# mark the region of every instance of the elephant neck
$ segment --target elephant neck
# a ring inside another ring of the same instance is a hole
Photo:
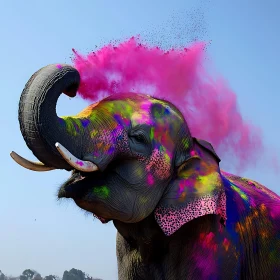
[[[172,252],[173,257],[180,256],[182,250],[192,251],[195,243],[200,239],[202,233],[208,234],[210,232],[218,232],[221,226],[220,219],[217,215],[207,215],[194,220],[186,224],[173,234],[170,236],[166,236],[161,229],[154,218],[153,212],[151,215],[142,221],[137,223],[130,223],[130,224],[117,221],[113,222],[118,231],[118,233],[122,238],[124,243],[128,246],[128,250],[136,250],[141,257],[143,263],[153,263],[173,262],[170,258],[170,252]]]

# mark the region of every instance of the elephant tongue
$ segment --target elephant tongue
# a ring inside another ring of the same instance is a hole
[[[108,223],[109,220],[107,220],[94,214],[93,215],[94,217],[100,220],[103,224]]]

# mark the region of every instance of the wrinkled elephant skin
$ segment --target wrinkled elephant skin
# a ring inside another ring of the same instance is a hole
[[[19,119],[21,131],[28,146],[40,162],[34,163],[22,158],[14,152],[12,156],[18,163],[27,168],[38,171],[61,169],[72,171],[70,178],[59,188],[58,197],[62,199],[71,198],[79,206],[99,218],[102,223],[113,222],[118,231],[117,238],[118,279],[279,279],[280,267],[280,197],[257,182],[230,174],[219,169],[220,159],[209,142],[193,137],[183,116],[173,104],[144,94],[121,94],[108,97],[88,107],[76,116],[60,117],[56,115],[56,102],[62,92],[74,97],[81,79],[77,70],[67,65],[49,65],[36,72],[26,85],[20,100]]]

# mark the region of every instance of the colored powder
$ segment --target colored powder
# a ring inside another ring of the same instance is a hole
[[[152,174],[150,172],[148,175],[148,183],[149,185],[153,185],[154,183],[154,179]]]
[[[224,238],[223,242],[223,246],[226,251],[228,251],[228,249],[230,245],[230,241],[226,238]]]
[[[177,48],[166,51],[158,47],[153,47],[141,42],[139,37],[134,37],[116,45],[110,44],[106,45],[97,51],[84,56],[74,51],[73,63],[75,68],[81,73],[81,83],[79,89],[79,94],[82,98],[92,101],[97,101],[109,95],[130,92],[143,93],[172,102],[183,114],[189,126],[193,136],[209,141],[222,159],[228,160],[232,167],[239,170],[249,167],[262,158],[263,146],[260,129],[244,120],[239,111],[235,94],[229,87],[226,81],[221,77],[214,77],[214,71],[209,69],[206,58],[206,42],[196,42],[186,48]]]
[[[93,188],[93,192],[99,197],[104,199],[108,198],[110,190],[109,192],[109,190],[107,186],[102,186],[100,187],[95,187]]]
[[[234,185],[232,185],[232,187],[244,200],[248,201],[248,197],[241,189]]]

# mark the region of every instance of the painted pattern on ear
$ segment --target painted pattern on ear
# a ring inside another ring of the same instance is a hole
[[[211,144],[203,140],[193,138],[194,142],[194,146],[190,150],[185,157],[179,154],[177,177],[172,180],[169,185],[169,191],[161,200],[154,212],[155,218],[160,227],[167,236],[171,235],[188,222],[199,217],[211,214],[219,215],[221,218],[221,222],[224,226],[227,219],[226,210],[226,196],[219,168],[219,158]]]
[[[160,206],[155,210],[155,218],[157,222],[165,234],[165,235],[170,236],[186,223],[196,218],[209,214],[215,214],[220,215],[225,225],[226,218],[226,196],[224,191],[221,192],[215,194],[207,195],[203,196],[197,199],[191,201],[184,206],[180,208],[176,208],[173,206],[167,208]]]

